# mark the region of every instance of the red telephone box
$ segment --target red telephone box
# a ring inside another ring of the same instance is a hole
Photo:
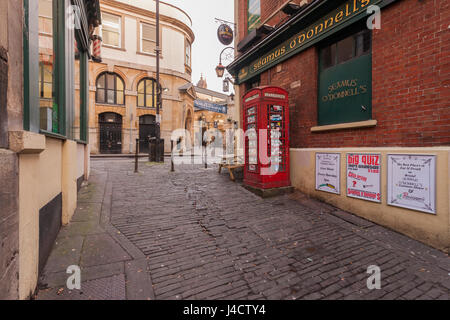
[[[253,188],[262,190],[286,187],[290,187],[289,142],[289,123],[288,92],[281,88],[269,86],[250,89],[243,97],[243,121],[245,133],[245,157],[244,184]]]

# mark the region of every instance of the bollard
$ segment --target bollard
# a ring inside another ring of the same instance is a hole
[[[174,172],[174,154],[173,147],[174,149],[173,144],[173,140],[171,140],[171,172]]]
[[[148,162],[152,162],[152,148],[151,139],[149,135],[148,140]]]
[[[204,148],[205,152],[204,150],[205,154],[205,169],[207,169],[207,146],[206,144]]]
[[[136,139],[136,146],[135,161],[135,173],[138,173],[138,161],[139,145],[139,139]]]

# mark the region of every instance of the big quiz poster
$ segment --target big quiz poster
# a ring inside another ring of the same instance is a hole
[[[346,171],[347,191],[347,196],[350,197],[381,203],[381,154],[372,154],[350,153],[347,156],[347,167]]]

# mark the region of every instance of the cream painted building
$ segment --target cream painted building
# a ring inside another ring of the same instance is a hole
[[[140,152],[148,152],[148,137],[155,137],[156,117],[156,95],[157,91],[156,78],[156,28],[155,1],[139,0],[101,0],[101,7],[103,25],[96,32],[102,39],[101,63],[90,64],[90,86],[89,99],[92,106],[89,116],[89,137],[92,153],[135,153],[136,139],[140,139]],[[160,35],[161,43],[160,74],[162,93],[161,128],[161,138],[165,140],[165,152],[170,151],[170,139],[172,131],[180,128],[192,130],[194,107],[194,93],[181,89],[186,84],[191,82],[191,47],[195,38],[191,29],[192,21],[186,12],[170,4],[160,2]]]

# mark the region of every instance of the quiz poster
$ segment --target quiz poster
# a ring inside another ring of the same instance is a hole
[[[340,194],[340,154],[328,153],[316,153],[316,190],[318,190],[336,194]]]
[[[347,191],[347,196],[364,200],[381,203],[381,154],[371,154],[349,153],[347,156],[347,167],[346,171]]]
[[[436,184],[436,157],[432,155],[393,155],[388,155],[388,204],[429,213],[436,214]]]

